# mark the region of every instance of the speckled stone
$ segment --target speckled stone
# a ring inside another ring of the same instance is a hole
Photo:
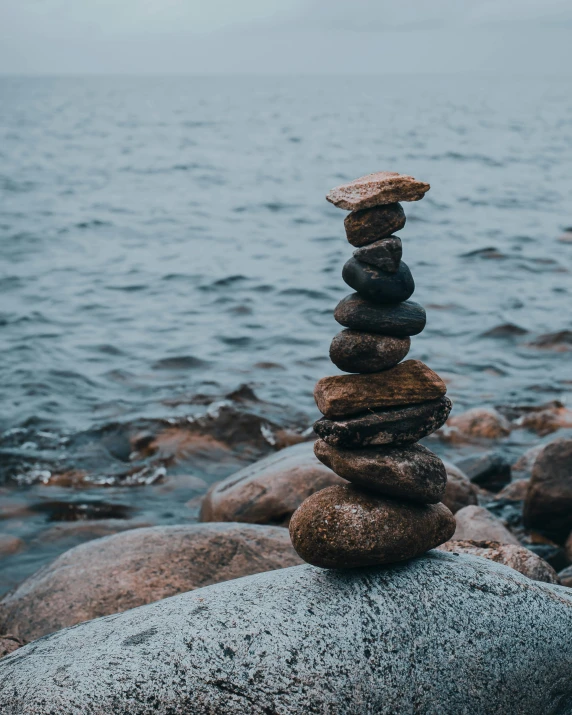
[[[323,418],[314,423],[314,431],[331,446],[351,449],[356,447],[381,445],[392,446],[401,446],[411,444],[436,431],[446,420],[452,408],[452,403],[447,397],[412,406],[391,408],[377,411],[355,418],[335,421]]]
[[[293,547],[301,558],[315,566],[326,568],[353,568],[362,566],[390,564],[415,557],[449,539],[455,530],[455,518],[443,504],[426,505],[375,496],[356,488],[352,485],[329,487],[309,497],[293,514],[289,528]]]
[[[424,329],[426,322],[426,314],[422,306],[413,301],[408,301],[398,304],[376,304],[363,298],[356,292],[345,297],[337,306],[334,312],[334,317],[342,326],[356,330],[400,337],[417,335]]]
[[[344,221],[347,239],[350,244],[356,247],[364,246],[388,237],[405,226],[406,218],[403,209],[399,203],[391,204],[353,212],[347,215]]]
[[[392,172],[383,171],[361,177],[331,190],[326,197],[328,201],[340,208],[352,211],[403,201],[416,201],[421,199],[430,188],[429,184],[417,180],[410,176]]]
[[[375,266],[386,272],[394,273],[398,270],[402,256],[402,243],[400,238],[396,236],[391,236],[372,243],[356,250],[353,254],[354,258],[364,263]]]
[[[341,370],[352,373],[372,373],[391,368],[401,362],[409,352],[411,341],[409,337],[401,338],[357,331],[346,329],[337,334],[332,341],[329,352],[331,361]]]
[[[351,450],[332,447],[319,438],[314,444],[314,451],[319,460],[340,476],[354,484],[376,494],[426,503],[438,503],[444,495],[447,478],[447,474],[443,462],[433,452],[419,444],[401,448],[372,448]]]
[[[394,273],[389,273],[369,264],[361,262],[352,257],[345,264],[342,271],[343,280],[363,297],[375,303],[400,303],[407,300],[413,293],[415,289],[415,283],[408,267],[402,260],[399,266],[398,271]]]
[[[393,406],[417,404],[442,397],[446,392],[446,386],[439,376],[421,361],[415,360],[408,360],[382,372],[365,375],[354,374],[350,375],[338,375],[321,378],[317,383],[314,390],[314,397],[319,410],[328,418],[344,417]]]

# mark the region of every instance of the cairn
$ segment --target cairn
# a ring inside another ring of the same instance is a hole
[[[399,202],[420,200],[431,186],[395,172],[379,172],[361,178],[332,190],[326,198],[335,205],[352,212],[344,219],[348,242],[357,249],[343,267],[343,279],[355,292],[340,301],[333,316],[345,329],[333,338],[330,350],[331,361],[348,374],[319,379],[314,394],[317,405],[324,416],[313,425],[319,438],[314,445],[315,456],[350,484],[328,487],[308,497],[291,517],[290,532],[294,548],[306,562],[329,569],[388,564],[414,557],[448,540],[455,531],[455,517],[440,501],[446,488],[447,474],[441,459],[417,442],[444,424],[452,407],[442,379],[418,359],[402,361],[409,352],[412,337],[425,328],[426,316],[423,307],[409,299],[415,288],[409,267],[402,261],[402,239],[392,234],[405,226],[405,214]]]

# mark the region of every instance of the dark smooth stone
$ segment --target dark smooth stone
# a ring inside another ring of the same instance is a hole
[[[345,297],[337,306],[334,312],[335,320],[345,327],[357,330],[395,336],[399,337],[416,335],[422,332],[426,323],[426,313],[422,306],[413,301],[408,301],[398,304],[377,304],[364,299],[356,292]]]
[[[511,464],[504,456],[492,452],[467,457],[455,463],[469,478],[474,483],[490,491],[498,492],[511,481]]]
[[[411,341],[409,337],[400,338],[345,329],[333,338],[330,348],[330,359],[341,370],[352,373],[372,373],[391,368],[401,362],[409,352]]]
[[[438,429],[445,423],[452,408],[452,402],[446,397],[407,407],[395,407],[372,412],[362,416],[349,419],[333,420],[322,418],[313,425],[317,435],[331,446],[350,449],[359,447],[380,445],[391,446],[401,446],[415,443]]]
[[[407,300],[414,292],[415,284],[408,266],[402,261],[397,272],[393,273],[385,272],[374,266],[359,261],[352,257],[345,264],[342,271],[342,276],[345,282],[362,296],[376,303],[400,303]]]
[[[361,262],[375,266],[386,272],[393,273],[398,271],[402,255],[402,243],[400,238],[396,236],[390,236],[390,237],[382,239],[354,251],[353,257]]]
[[[348,242],[355,247],[361,247],[390,236],[404,227],[406,219],[402,206],[398,203],[394,203],[366,209],[354,211],[346,216],[344,223]]]

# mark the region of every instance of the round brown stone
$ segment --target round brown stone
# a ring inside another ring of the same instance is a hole
[[[393,367],[402,361],[410,350],[411,341],[409,337],[402,338],[346,329],[333,338],[330,348],[330,359],[341,370],[352,373],[373,373]]]
[[[348,242],[355,247],[361,247],[372,243],[381,239],[390,237],[394,232],[403,228],[406,222],[404,210],[399,203],[395,203],[372,208],[354,211],[346,216],[344,223]]]
[[[295,512],[290,523],[290,534],[293,546],[299,556],[312,565],[324,568],[343,568],[389,564],[415,557],[449,540],[455,530],[455,518],[443,504],[422,505],[373,496],[348,485],[329,487],[309,497]]]

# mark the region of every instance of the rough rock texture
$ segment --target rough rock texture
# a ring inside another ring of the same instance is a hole
[[[416,201],[421,199],[430,188],[429,184],[418,181],[410,176],[385,171],[371,174],[359,178],[331,190],[326,197],[328,201],[340,208],[352,211],[403,201]]]
[[[348,242],[355,247],[359,247],[370,244],[380,239],[390,237],[394,232],[404,228],[406,221],[404,210],[399,203],[395,203],[363,210],[355,211],[347,215],[344,222]]]
[[[387,369],[396,365],[404,359],[409,352],[411,341],[409,337],[400,338],[345,329],[333,338],[330,348],[330,359],[341,370],[352,373],[371,373]]]
[[[402,260],[396,272],[389,273],[375,266],[360,261],[353,257],[345,263],[342,272],[343,281],[365,298],[375,303],[388,304],[399,303],[408,299],[413,293],[415,289],[415,284],[409,268]]]
[[[438,715],[566,715],[572,708],[572,594],[562,587],[534,582],[509,568],[481,558],[434,551],[416,560],[390,567],[328,572],[306,565],[228,582],[68,629],[25,647],[0,662],[0,711],[5,715],[184,715],[298,713],[365,715]]]
[[[0,635],[0,659],[6,656],[25,645],[25,641],[11,634]]]
[[[445,492],[442,501],[454,514],[464,507],[478,504],[477,488],[473,485],[465,474],[454,465],[444,460],[447,476],[447,483]]]
[[[334,313],[335,320],[343,326],[351,329],[401,337],[417,335],[423,331],[426,323],[426,313],[422,306],[413,301],[406,301],[396,305],[388,304],[384,305],[372,303],[355,293],[347,296],[336,306]]]
[[[511,480],[511,465],[503,455],[492,452],[474,455],[460,460],[457,463],[459,467],[469,478],[474,483],[490,491],[497,492],[505,487]]]
[[[307,442],[284,449],[243,469],[212,486],[203,499],[200,516],[201,521],[206,522],[230,521],[282,525],[286,526],[293,512],[311,494],[325,487],[345,483],[315,457],[312,442]]]
[[[391,236],[374,242],[366,246],[357,249],[353,254],[354,258],[366,264],[372,265],[388,273],[394,273],[398,271],[402,255],[402,243],[400,238],[396,236]]]
[[[345,448],[382,445],[391,446],[401,446],[414,443],[438,429],[446,421],[453,405],[447,397],[408,407],[395,407],[347,420],[330,420],[324,417],[314,423],[314,431],[331,446]]]
[[[250,574],[299,564],[300,560],[293,550],[285,528],[269,526],[218,523],[144,528],[94,540],[69,550],[31,576],[0,602],[0,632],[8,632],[27,640],[35,639],[57,630],[83,621],[129,609],[193,589]]]
[[[395,406],[416,404],[440,398],[446,394],[446,386],[440,377],[421,361],[415,360],[408,360],[392,368],[381,372],[364,375],[339,375],[321,378],[316,384],[314,391],[315,400],[319,410],[328,418],[343,417]]]
[[[292,543],[297,553],[307,562],[323,568],[350,568],[380,564],[388,564],[415,557],[448,540],[455,530],[455,519],[451,512],[442,504],[425,505],[374,496],[355,488],[351,485],[330,487],[312,495],[293,514],[289,527]]]
[[[511,430],[510,422],[495,409],[490,407],[472,408],[460,415],[452,416],[441,432],[440,436],[447,441],[462,443],[476,439],[498,440],[509,435]]]
[[[460,553],[483,557],[504,565],[517,571],[531,579],[537,581],[555,584],[559,584],[559,578],[554,569],[544,560],[521,545],[505,544],[491,540],[480,541],[476,540],[452,540],[436,548],[440,550],[449,552]]]
[[[436,503],[440,501],[445,491],[447,476],[444,464],[436,455],[426,448],[418,444],[402,448],[373,448],[353,450],[339,449],[332,447],[322,440],[317,440],[314,445],[315,454],[322,462],[343,478],[374,493],[396,498],[402,498],[425,503]]]
[[[561,584],[568,588],[572,588],[572,566],[569,566],[559,572],[558,575]]]
[[[501,520],[496,517],[489,511],[483,507],[472,505],[463,508],[456,512],[455,517],[457,525],[452,540],[495,541],[504,544],[511,544],[519,546],[519,542],[516,538],[504,525]]]
[[[558,439],[545,446],[538,456],[534,464],[528,492],[524,505],[523,518],[525,525],[529,527],[537,527],[558,535],[564,537],[572,530],[572,439]]]

